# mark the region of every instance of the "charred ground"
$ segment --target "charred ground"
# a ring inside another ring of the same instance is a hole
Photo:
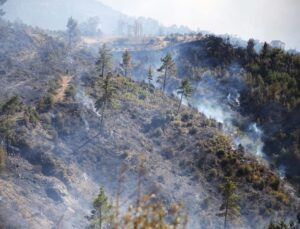
[[[178,103],[177,99],[165,96],[161,91],[142,83],[136,83],[132,79],[114,75],[112,82],[116,91],[115,104],[104,121],[104,128],[100,129],[100,118],[93,108],[95,99],[101,94],[98,83],[99,79],[95,71],[95,55],[78,47],[71,51],[67,49],[64,41],[51,37],[43,32],[26,26],[1,22],[1,59],[0,63],[1,75],[1,104],[14,104],[9,116],[12,120],[10,128],[14,133],[11,139],[5,165],[1,172],[0,206],[1,226],[16,228],[50,228],[54,227],[73,228],[81,228],[89,224],[85,217],[89,215],[92,201],[97,193],[99,184],[106,187],[110,196],[114,195],[120,167],[124,163],[127,168],[121,199],[132,201],[140,155],[145,155],[147,173],[143,181],[143,192],[154,189],[159,190],[158,195],[166,204],[176,201],[183,202],[189,210],[191,228],[206,227],[218,228],[223,220],[215,215],[219,212],[221,201],[220,187],[229,175],[236,179],[242,212],[240,225],[244,227],[264,227],[272,217],[284,218],[296,216],[300,202],[290,185],[279,178],[274,171],[242,149],[234,149],[231,138],[224,134],[219,124],[193,109],[186,106],[180,114],[175,114]],[[8,117],[1,105],[1,118]],[[68,75],[68,85],[63,84],[64,75]],[[65,96],[54,99],[64,91]],[[18,96],[12,101],[12,96]]]

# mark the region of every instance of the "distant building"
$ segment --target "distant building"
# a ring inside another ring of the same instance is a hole
[[[274,40],[270,42],[271,47],[276,48],[283,49],[284,51],[285,47],[285,43],[279,40]]]

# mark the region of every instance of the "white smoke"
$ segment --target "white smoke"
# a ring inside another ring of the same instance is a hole
[[[203,73],[202,79],[196,86],[194,95],[191,100],[191,104],[207,117],[213,119],[222,124],[223,130],[233,138],[236,147],[242,146],[247,151],[259,157],[264,156],[263,151],[264,144],[262,139],[263,135],[263,131],[258,127],[257,123],[251,122],[241,115],[239,111],[240,101],[240,97],[239,88],[236,88],[236,85],[233,86],[221,84],[219,80],[210,75],[209,72]],[[241,130],[240,126],[244,126]],[[235,81],[239,80],[237,77]]]

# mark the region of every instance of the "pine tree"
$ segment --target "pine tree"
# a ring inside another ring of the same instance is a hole
[[[132,61],[131,56],[128,50],[127,50],[123,53],[121,67],[122,67],[124,74],[125,78],[126,77],[130,76],[130,72],[132,68]]]
[[[177,74],[176,73],[176,65],[173,59],[172,58],[171,54],[168,53],[165,57],[161,59],[162,64],[158,71],[163,73],[163,75],[159,78],[163,78],[162,81],[162,89],[164,93],[166,87],[167,79],[169,76]]]
[[[153,80],[153,71],[151,65],[148,70],[148,83],[149,89],[151,87],[151,83]]]
[[[0,169],[4,168],[6,163],[7,153],[5,149],[0,145]]]
[[[188,98],[192,96],[193,90],[192,86],[189,80],[189,79],[186,78],[181,81],[181,86],[179,87],[177,92],[180,96],[180,101],[177,112],[178,114],[180,111],[180,110],[182,103],[183,97]]]
[[[8,151],[9,145],[11,141],[15,138],[15,132],[14,127],[16,123],[15,119],[9,116],[3,117],[5,116],[0,116],[0,145],[3,145],[5,148],[6,152]]]
[[[22,109],[22,105],[20,101],[19,100],[18,96],[14,96],[8,100],[2,107],[1,109],[0,124],[0,144],[1,144],[5,145],[6,149],[6,151],[8,151],[9,145],[12,140],[14,140],[15,136],[15,132],[13,127],[15,126],[16,122],[16,118],[14,117],[15,113],[21,111]]]
[[[68,37],[69,47],[72,48],[73,40],[74,42],[77,37],[79,32],[78,29],[78,24],[76,20],[74,20],[71,16],[68,20],[67,25],[67,29]]]
[[[109,203],[108,197],[106,195],[103,186],[102,188],[101,186],[100,191],[97,197],[93,202],[94,212],[93,219],[94,217],[94,224],[93,226],[97,228],[102,229],[102,226],[105,221],[109,221],[109,220],[111,216],[111,206]]]
[[[100,77],[104,77],[111,71],[112,65],[112,55],[111,50],[105,45],[107,44],[103,44],[101,48],[99,50],[99,55],[98,59],[96,63],[97,71],[98,69],[99,75]]]
[[[248,59],[250,62],[253,60],[256,55],[255,47],[255,43],[254,39],[249,39],[247,45],[247,49],[246,47]]]
[[[220,210],[224,211],[219,215],[224,216],[224,229],[226,229],[227,228],[228,220],[229,217],[233,219],[234,218],[238,217],[240,214],[240,207],[238,206],[238,202],[239,198],[237,194],[235,194],[236,188],[236,184],[229,178],[227,178],[226,184],[222,187],[223,201]]]
[[[20,101],[18,96],[14,96],[12,97],[3,105],[1,109],[1,113],[5,115],[12,115],[19,111],[21,111],[22,105]]]
[[[267,229],[298,229],[298,226],[293,222],[288,223],[288,224],[283,221],[282,221],[278,223],[271,222],[268,227]]]
[[[100,110],[101,112],[101,127],[102,125],[106,114],[104,113],[108,110],[106,109],[111,109],[113,106],[114,96],[116,91],[111,82],[112,74],[110,73],[108,73],[105,79],[101,82],[102,96],[96,101],[95,106],[98,111]]]
[[[0,10],[0,17],[4,15],[5,15],[5,13],[1,8]],[[0,0],[0,6],[1,6],[8,0]]]

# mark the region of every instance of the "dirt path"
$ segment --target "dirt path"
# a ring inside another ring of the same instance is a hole
[[[60,78],[61,76],[60,82],[60,86],[58,90],[57,88],[56,95],[54,97],[54,101],[56,102],[60,102],[64,100],[65,94],[66,89],[67,89],[72,78],[71,76],[67,75],[61,75]]]

